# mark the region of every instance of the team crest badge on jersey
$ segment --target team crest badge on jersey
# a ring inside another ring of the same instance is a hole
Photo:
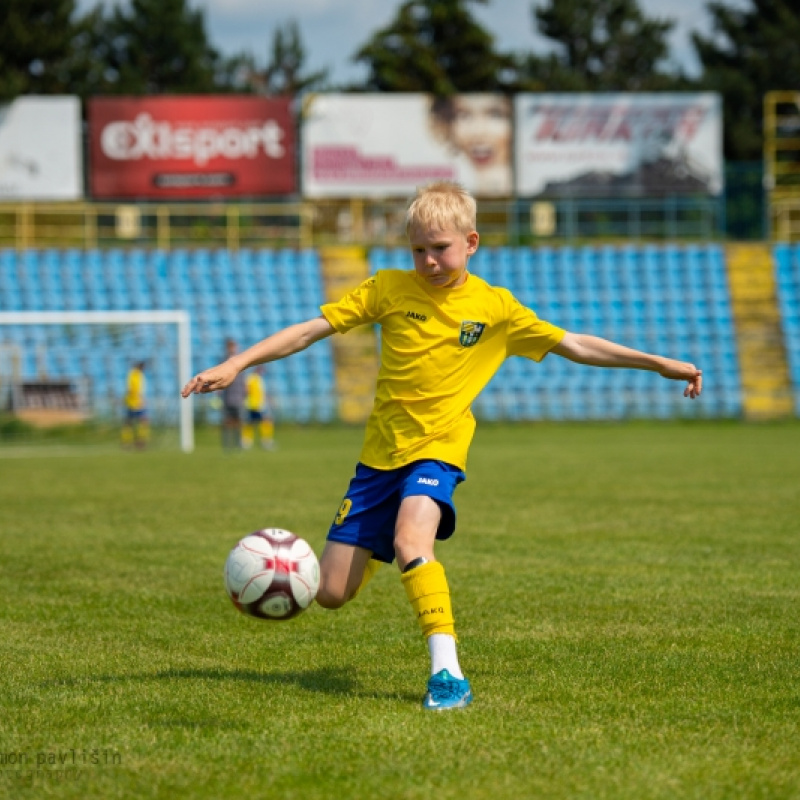
[[[485,323],[470,321],[462,321],[460,332],[460,344],[464,347],[470,347],[476,344],[480,338],[485,328]]]

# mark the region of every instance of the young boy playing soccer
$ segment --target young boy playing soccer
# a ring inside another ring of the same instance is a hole
[[[468,262],[479,246],[475,200],[457,184],[442,181],[420,189],[407,211],[406,228],[412,251],[414,270],[381,270],[337,302],[321,306],[322,316],[284,329],[221,364],[198,374],[182,389],[182,396],[224,389],[247,367],[289,356],[334,333],[343,334],[359,324],[374,323],[381,325],[381,362],[373,410],[366,427],[365,440],[355,474],[330,529],[321,559],[321,581],[316,601],[325,608],[336,609],[353,599],[381,563],[397,560],[403,584],[429,648],[432,670],[423,704],[426,709],[441,710],[466,706],[472,701],[471,687],[460,669],[449,589],[443,568],[434,555],[435,541],[453,535],[456,517],[452,496],[457,484],[464,480],[467,453],[475,427],[470,405],[508,356],[520,355],[540,362],[549,352],[588,366],[646,369],[670,379],[687,381],[684,396],[694,398],[701,393],[702,375],[695,365],[630,349],[598,337],[568,332],[540,319],[503,288],[493,287],[468,271]]]
[[[124,448],[129,448],[134,446],[138,449],[144,449],[149,441],[150,433],[146,402],[147,398],[147,380],[145,375],[146,361],[137,361],[128,373],[126,383],[125,405],[126,411],[125,421],[121,431],[121,440]]]

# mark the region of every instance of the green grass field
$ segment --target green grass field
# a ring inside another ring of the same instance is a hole
[[[121,453],[85,450],[0,458],[0,615],[0,797],[131,798],[475,799],[576,798],[799,798],[800,778],[800,425],[636,424],[479,427],[465,484],[458,489],[459,530],[439,551],[453,591],[462,663],[473,684],[475,703],[466,710],[437,715],[421,709],[429,658],[394,568],[382,570],[358,600],[336,613],[316,607],[284,624],[259,622],[238,614],[224,594],[221,567],[234,541],[259,526],[287,527],[308,539],[319,553],[358,454],[361,432],[342,429],[279,430],[280,451],[225,456],[210,437],[190,457],[176,452]]]

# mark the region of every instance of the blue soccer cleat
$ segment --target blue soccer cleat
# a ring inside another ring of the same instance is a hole
[[[437,711],[464,707],[471,703],[473,697],[468,679],[458,679],[453,677],[445,668],[429,678],[427,687],[428,691],[422,703],[425,709]]]

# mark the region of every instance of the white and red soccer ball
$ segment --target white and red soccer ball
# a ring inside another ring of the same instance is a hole
[[[226,589],[234,605],[243,613],[265,620],[286,620],[298,615],[310,605],[317,593],[320,577],[319,563],[313,550],[305,540],[284,529],[267,528],[252,533],[240,540],[231,551],[226,561],[224,575]]]

